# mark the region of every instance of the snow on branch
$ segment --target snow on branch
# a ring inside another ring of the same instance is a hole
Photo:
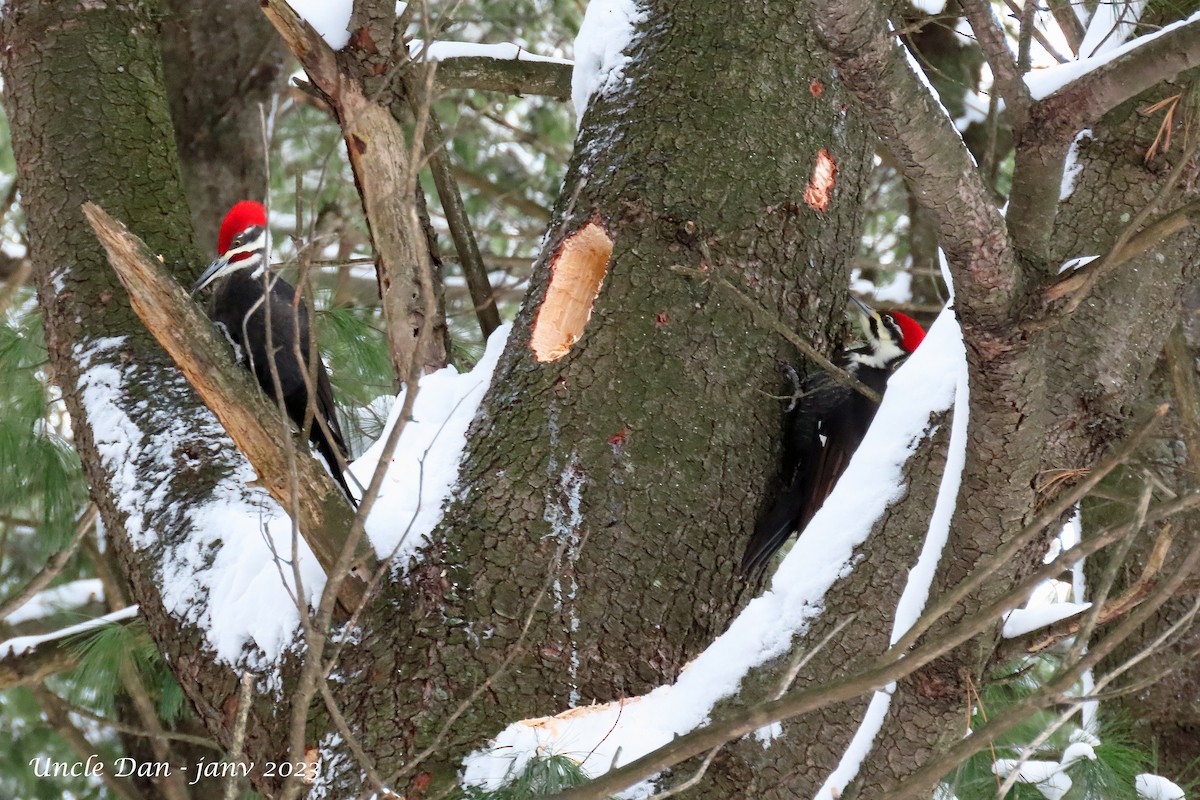
[[[1052,101],[1072,115],[1072,132],[1157,83],[1200,65],[1200,11],[1189,17],[1127,42],[1120,47],[1027,74],[1025,79],[1033,98],[1038,101]]]
[[[953,310],[941,314],[921,347],[893,377],[874,423],[839,483],[781,565],[767,593],[751,602],[724,633],[686,668],[675,683],[658,688],[644,696],[598,706],[573,709],[553,717],[526,720],[512,724],[494,739],[489,748],[466,759],[464,783],[493,789],[521,770],[534,753],[565,753],[582,758],[582,768],[594,776],[628,764],[706,724],[717,703],[736,694],[749,673],[786,653],[823,609],[823,596],[841,577],[853,570],[855,553],[889,505],[903,494],[903,465],[927,435],[930,416],[962,402],[962,413],[956,413],[951,448],[961,451],[950,456],[930,527],[926,550],[912,574],[895,624],[900,632],[919,614],[950,525],[965,448],[966,420],[965,353]]]
[[[138,609],[137,605],[43,635],[16,637],[0,643],[0,690],[7,690],[19,686],[37,684],[50,675],[61,673],[73,668],[79,662],[75,649],[67,640],[76,635],[110,624],[126,624],[137,617]]]
[[[574,44],[575,64],[572,79],[572,98],[578,121],[582,119],[593,95],[614,89],[626,81],[625,70],[631,59],[627,52],[633,43],[635,27],[646,19],[646,12],[638,7],[636,0],[590,0]]]

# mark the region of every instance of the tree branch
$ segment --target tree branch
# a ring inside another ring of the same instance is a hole
[[[1032,573],[979,611],[958,623],[943,634],[905,653],[901,651],[901,642],[894,645],[864,670],[814,687],[793,692],[780,699],[737,710],[724,719],[676,738],[671,742],[624,766],[609,771],[583,786],[552,795],[553,800],[602,800],[689,758],[703,754],[722,743],[748,734],[762,727],[862,696],[913,673],[973,637],[995,625],[1000,614],[1020,604],[1034,586],[1059,574],[1067,567],[1128,535],[1130,526],[1119,526],[1090,538]],[[1157,519],[1200,505],[1200,495],[1194,494],[1156,510],[1150,519]],[[1178,583],[1173,579],[1167,582],[1173,590]],[[1192,555],[1200,554],[1200,547]]]
[[[501,92],[519,96],[544,96],[559,100],[569,100],[571,95],[572,65],[553,62],[500,59],[483,56],[461,56],[441,59],[438,63],[436,86],[446,89],[470,89]]]
[[[451,166],[444,133],[439,120],[430,103],[425,139],[425,150],[435,185],[460,262],[484,340],[486,341],[501,323],[493,290],[456,180]],[[405,81],[405,93],[414,112],[418,114],[418,105],[430,99],[418,96],[416,81]]]
[[[294,498],[301,533],[326,573],[332,571],[354,517],[353,512],[328,473],[312,457],[296,459],[297,498],[292,497],[287,453],[279,441],[278,410],[256,386],[250,373],[232,362],[227,343],[221,339],[215,328],[137,237],[97,206],[85,202],[84,213],[108,255],[110,262],[130,296],[133,309],[172,358],[254,467],[262,486],[286,509],[292,508]],[[363,582],[347,579],[340,599],[349,608],[356,608],[363,600]],[[363,563],[373,566],[375,558],[364,550],[359,553]]]
[[[0,603],[0,622],[28,602],[51,582],[62,571],[73,556],[86,535],[91,531],[98,517],[98,509],[94,503],[90,503],[77,523],[74,536],[65,548],[51,556],[44,567],[19,591],[7,599]]]
[[[1082,75],[1046,96],[1038,98],[1030,109],[1028,123],[1019,133],[1008,219],[1014,242],[1021,253],[1035,257],[1046,252],[1055,217],[1066,156],[1071,142],[1079,131],[1099,119],[1109,111],[1153,86],[1200,64],[1200,18],[1164,29],[1158,36],[1134,40],[1126,53]],[[1087,59],[1056,69],[1086,69]]]
[[[903,47],[888,32],[884,5],[865,0],[809,0],[812,23],[849,90],[859,99],[868,119],[892,155],[921,205],[929,209],[937,225],[939,239],[953,270],[960,314],[964,317],[964,333],[970,334],[975,324],[994,329],[1002,327],[1015,296],[1016,264],[1008,241],[1005,223],[961,138],[909,62]]]
[[[263,10],[333,110],[341,126],[375,250],[392,364],[398,381],[403,380],[416,349],[422,311],[415,299],[421,295],[416,266],[421,259],[430,257],[423,232],[408,222],[414,216],[407,213],[416,189],[416,166],[404,134],[388,108],[368,96],[360,82],[344,73],[327,43],[282,0],[260,0]],[[434,346],[422,355],[427,371],[444,366],[444,353]]]
[[[1012,57],[1005,33],[996,18],[991,3],[986,0],[961,0],[961,5],[966,14],[979,45],[995,77],[996,86],[1004,100],[1012,117],[1013,129],[1019,129],[1024,126],[1032,99],[1022,75]]]

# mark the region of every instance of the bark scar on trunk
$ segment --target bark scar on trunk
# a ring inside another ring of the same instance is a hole
[[[804,195],[805,202],[817,211],[823,212],[828,209],[831,199],[831,194],[835,186],[837,171],[837,163],[825,148],[821,148],[818,153],[817,161],[812,177]]]
[[[550,265],[551,275],[545,297],[534,321],[530,345],[538,362],[553,362],[565,356],[582,335],[601,287],[613,249],[613,241],[599,220],[594,218],[565,239]]]

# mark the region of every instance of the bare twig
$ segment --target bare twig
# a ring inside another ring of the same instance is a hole
[[[1013,59],[1005,33],[994,15],[992,4],[986,0],[960,0],[982,51],[996,78],[996,86],[1013,116],[1013,129],[1021,129],[1024,125],[1032,99],[1017,64]]]
[[[426,130],[425,149],[429,159],[431,171],[469,290],[484,340],[499,326],[501,321],[488,275],[451,166],[440,122],[430,107],[428,125]],[[411,103],[428,102],[428,98],[418,98],[410,88],[406,92]],[[414,83],[410,81],[405,86],[414,87]]]
[[[83,540],[92,529],[98,516],[98,510],[94,503],[90,503],[77,522],[74,535],[66,547],[49,558],[43,568],[23,587],[0,604],[0,621],[5,619],[35,596],[60,574],[74,555]]]
[[[97,750],[71,721],[69,717],[69,710],[61,699],[43,685],[37,684],[29,687],[35,701],[46,717],[48,722],[60,736],[81,762],[95,761]],[[98,776],[108,790],[122,800],[143,800],[141,793],[132,782],[116,779],[116,771],[111,763],[103,763],[103,769],[99,771]]]
[[[248,723],[254,680],[253,673],[246,671],[241,675],[240,686],[239,703],[232,741],[229,751],[229,760],[235,764],[240,763],[243,757],[246,731]],[[224,800],[235,800],[238,794],[239,782],[236,770],[231,770],[224,791]]]
[[[979,565],[967,578],[957,584],[934,603],[928,606],[925,612],[896,643],[892,651],[897,658],[940,618],[980,588],[997,567],[1010,561],[1031,541],[1072,507],[1114,469],[1127,461],[1135,452],[1137,448],[1168,410],[1168,406],[1164,403],[1107,458],[1097,466],[1071,490],[1065,493],[1046,508],[1025,528],[1002,545],[983,565]]]
[[[854,376],[831,361],[808,342],[793,331],[761,305],[746,295],[732,283],[721,277],[712,277],[711,272],[680,265],[670,265],[669,270],[682,274],[703,279],[712,279],[732,294],[734,298],[752,313],[766,317],[771,327],[806,356],[828,373],[835,382],[852,390],[877,403],[881,402],[880,394],[864,384]]]

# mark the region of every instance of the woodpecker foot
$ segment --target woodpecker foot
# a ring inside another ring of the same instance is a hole
[[[801,381],[800,377],[794,367],[790,364],[785,363],[781,365],[781,369],[790,381],[793,390],[792,394],[783,398],[788,401],[787,405],[784,410],[786,414],[793,411],[804,394],[802,390]]]

